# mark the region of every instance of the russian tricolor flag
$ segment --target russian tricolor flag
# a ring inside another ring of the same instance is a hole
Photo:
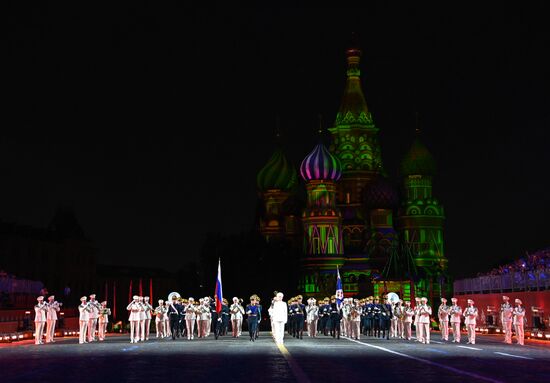
[[[337,307],[340,308],[343,302],[344,296],[342,282],[339,271],[338,266],[337,265],[337,274],[336,291],[335,295],[336,299]]]
[[[221,259],[219,259],[218,270],[215,293],[216,311],[219,315],[222,309],[222,303],[223,297],[222,290],[221,269]]]

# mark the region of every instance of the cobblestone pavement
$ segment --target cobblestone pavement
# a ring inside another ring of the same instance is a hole
[[[145,343],[130,344],[127,336],[109,336],[105,342],[79,345],[76,338],[59,339],[56,343],[37,346],[29,343],[0,346],[0,360],[1,382],[92,382],[183,381],[194,378],[202,382],[244,382],[252,380],[261,382],[415,382],[550,382],[550,343],[530,343],[524,347],[502,344],[502,338],[494,336],[479,336],[475,345],[458,344],[441,342],[438,334],[434,334],[430,345],[425,345],[412,341],[375,339],[366,337],[358,341],[344,338],[337,340],[328,337],[296,339],[285,335],[284,347],[277,347],[267,331],[255,342],[250,342],[245,335],[238,339],[227,337],[189,340],[153,339]]]

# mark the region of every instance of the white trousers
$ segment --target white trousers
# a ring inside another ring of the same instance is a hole
[[[424,343],[428,343],[429,345],[430,339],[430,323],[419,323],[419,326],[421,330],[422,336],[422,342]]]
[[[48,343],[53,341],[54,340],[55,332],[55,328],[56,320],[50,319],[47,320],[46,331],[46,342]]]
[[[79,343],[82,344],[86,342],[87,330],[88,325],[89,321],[85,320],[80,320],[79,323]]]
[[[194,337],[194,331],[195,319],[186,319],[186,326],[188,339],[193,339]]]
[[[410,340],[412,336],[412,331],[411,326],[412,328],[412,322],[404,322],[404,337],[406,340]]]
[[[144,321],[145,339],[146,340],[150,339],[149,338],[150,330],[150,325],[151,319],[147,319]]]
[[[468,342],[472,344],[475,344],[475,338],[476,334],[475,329],[475,325],[473,324],[469,324],[468,326],[467,324],[468,338]]]
[[[157,320],[155,321],[156,329],[156,336],[157,338],[160,337],[162,338],[166,336],[165,325],[165,324],[164,320]]]
[[[242,319],[232,319],[232,333],[233,337],[236,337],[241,335],[242,321]]]
[[[518,343],[518,344],[523,345],[524,345],[524,328],[523,324],[517,324],[513,326],[515,326],[515,330]]]
[[[285,322],[281,321],[273,321],[272,324],[273,328],[272,329],[274,337],[276,343],[283,343],[284,335],[284,330]]]
[[[94,341],[95,337],[95,333],[97,325],[97,318],[90,318],[88,324],[88,342],[90,342]]]
[[[100,321],[98,325],[98,336],[99,340],[104,340],[105,338],[106,331],[107,325],[108,322],[106,322]]]
[[[510,321],[503,322],[503,330],[505,337],[505,343],[507,343],[511,344],[512,342],[512,321],[508,320]]]
[[[451,326],[453,334],[453,341],[459,343],[460,343],[461,334],[460,331],[461,331],[460,326],[460,322],[451,322]]]
[[[131,341],[134,342],[138,342],[140,338],[140,329],[139,320],[132,320],[134,321],[130,321],[130,333]]]
[[[35,322],[35,344],[42,344],[42,340],[44,329],[45,322],[41,321],[43,322]]]
[[[449,322],[445,320],[441,320],[443,321],[440,321],[440,325],[441,335],[443,340],[448,340],[449,330]]]
[[[307,323],[308,329],[308,336],[313,337],[315,337],[316,336],[317,326],[318,319],[313,319],[315,320],[310,321]]]

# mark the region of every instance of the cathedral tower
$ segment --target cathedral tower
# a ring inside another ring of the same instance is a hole
[[[402,199],[401,208],[398,220],[398,226],[402,240],[412,253],[416,266],[420,273],[420,279],[416,287],[418,293],[433,297],[438,297],[444,287],[443,279],[447,269],[447,262],[444,251],[443,228],[445,216],[443,207],[432,194],[432,180],[436,172],[436,164],[434,158],[417,136],[401,164],[401,175],[403,179],[404,195]]]
[[[341,266],[344,262],[343,253],[344,252],[341,227],[342,219],[340,211],[336,205],[336,182],[341,178],[342,170],[339,159],[331,154],[323,144],[319,143],[310,154],[305,157],[301,164],[300,171],[302,177],[306,183],[307,197],[307,206],[302,215],[302,221],[304,229],[304,256],[302,265],[303,275],[300,283],[299,290],[308,294],[327,294],[327,284],[331,283],[337,265]]]
[[[382,168],[381,151],[377,136],[378,130],[374,123],[362,90],[359,65],[362,52],[355,43],[346,51],[347,61],[347,79],[341,105],[336,117],[334,126],[329,129],[333,137],[330,149],[339,159],[342,165],[343,175],[337,187],[337,204],[343,212],[343,234],[346,251],[361,252],[364,246],[364,225],[365,219],[362,207],[362,198],[364,189],[368,183],[378,175]]]
[[[259,218],[259,228],[261,233],[268,242],[277,239],[285,238],[296,233],[297,217],[287,214],[284,204],[290,197],[292,189],[297,184],[297,174],[295,169],[290,165],[281,148],[279,146],[267,163],[259,172],[257,178],[257,185],[262,203],[262,211]]]

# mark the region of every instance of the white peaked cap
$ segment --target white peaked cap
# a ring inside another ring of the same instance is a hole
[[[133,297],[134,301],[135,300],[139,299],[139,296],[135,295]]]

